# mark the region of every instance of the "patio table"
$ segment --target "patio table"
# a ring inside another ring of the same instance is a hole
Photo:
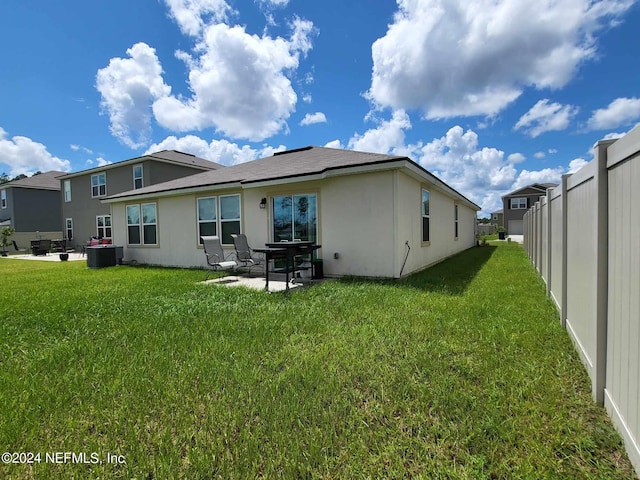
[[[276,270],[273,272],[285,273],[286,283],[286,290],[289,291],[289,274],[302,268],[295,268],[295,257],[309,254],[322,247],[312,241],[288,241],[284,242],[275,242],[265,243],[265,248],[257,248],[253,251],[265,254],[266,264],[265,272],[266,276],[266,281],[265,290],[268,290],[269,280],[269,260],[281,259],[285,259],[285,268]]]

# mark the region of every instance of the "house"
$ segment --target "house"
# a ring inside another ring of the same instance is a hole
[[[62,237],[61,220],[60,183],[58,178],[66,173],[59,171],[49,171],[0,185],[0,227],[9,226],[15,229],[15,234],[10,238],[23,248],[28,247],[30,240],[37,238],[57,239]]]
[[[540,197],[545,196],[548,188],[552,188],[557,186],[557,184],[551,183],[536,183],[518,189],[502,197],[503,201],[503,225],[507,230],[510,235],[522,235],[524,232],[523,221],[523,217],[526,211],[540,199]]]
[[[147,264],[187,267],[204,267],[206,263],[199,237],[203,235],[219,235],[226,249],[232,251],[232,233],[245,232],[252,247],[262,247],[266,242],[297,239],[315,241],[323,247],[316,254],[322,259],[325,276],[400,277],[428,266],[475,245],[475,229],[478,206],[407,157],[385,155],[319,147],[306,147],[277,153],[269,157],[108,196],[103,201],[111,210],[114,243],[124,246],[124,260]]]
[[[496,225],[498,227],[504,227],[504,209],[500,209],[493,212],[491,212],[491,223]]]
[[[191,175],[224,167],[225,166],[182,152],[165,150],[150,154],[62,176],[59,180],[58,188],[61,192],[62,218],[59,224],[63,229],[65,238],[72,244],[83,244],[92,237],[112,239],[112,228],[110,208],[100,201],[108,196],[130,190],[142,189],[148,186]]]

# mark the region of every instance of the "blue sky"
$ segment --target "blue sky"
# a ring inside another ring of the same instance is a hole
[[[640,121],[639,5],[632,0],[543,0],[536,2],[479,0],[317,1],[287,0],[180,0],[40,1],[4,0],[0,6],[0,171],[11,176],[49,170],[78,171],[164,149],[180,149],[228,165],[270,155],[275,151],[311,145],[329,146],[409,156],[484,208],[484,215],[500,207],[500,196],[527,183],[555,181],[591,160],[595,141],[622,135]]]

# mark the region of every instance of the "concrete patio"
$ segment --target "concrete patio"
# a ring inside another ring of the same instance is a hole
[[[23,254],[13,255],[11,254],[6,257],[0,257],[1,258],[15,259],[24,260],[31,260],[57,262],[61,262],[60,258],[59,253],[51,253],[47,255],[40,255],[36,256],[31,254]],[[86,260],[86,256],[81,253],[77,252],[68,252],[69,257],[68,261]]]

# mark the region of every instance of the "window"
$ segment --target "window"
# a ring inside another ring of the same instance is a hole
[[[222,195],[218,197],[205,197],[197,199],[198,233],[198,238],[202,236],[212,236],[217,235],[221,237],[222,244],[233,244],[233,240],[230,234],[236,234],[241,232],[241,212],[240,195],[234,194],[232,195]]]
[[[101,215],[96,217],[97,230],[97,234],[98,238],[111,238],[112,236],[111,219],[111,215]]]
[[[498,219],[498,215],[497,214],[493,214],[492,216],[492,220],[496,220]]]
[[[149,203],[145,204],[127,205],[126,209],[127,215],[127,222],[128,244],[133,245],[157,245],[157,212],[155,203]]]
[[[455,229],[454,235],[455,239],[457,239],[459,235],[459,231],[458,214],[459,213],[458,208],[458,204],[454,205],[454,214],[455,224],[454,231]]]
[[[65,221],[66,235],[66,239],[68,240],[72,240],[73,238],[73,223],[72,218],[67,218]]]
[[[527,207],[527,198],[511,198],[510,201],[510,208],[513,209],[526,209]]]
[[[93,198],[107,195],[106,194],[106,175],[104,172],[99,174],[93,175],[91,176],[92,196]]]
[[[233,244],[233,239],[230,234],[240,234],[240,195],[227,195],[225,196],[220,196],[220,213],[221,235],[222,244]]]
[[[428,190],[422,188],[422,200],[421,204],[422,222],[422,242],[430,242],[430,194]]]
[[[4,190],[0,190],[0,204],[1,208],[6,208],[7,206],[7,199],[6,190],[2,189]]]
[[[141,165],[137,165],[133,166],[133,185],[134,189],[139,189],[143,187],[143,166]]]
[[[272,233],[273,241],[278,242],[278,241],[287,240],[317,241],[317,194],[301,194],[297,195],[275,196],[272,201],[273,213]]]
[[[65,202],[71,202],[71,180],[64,180],[64,198]]]

